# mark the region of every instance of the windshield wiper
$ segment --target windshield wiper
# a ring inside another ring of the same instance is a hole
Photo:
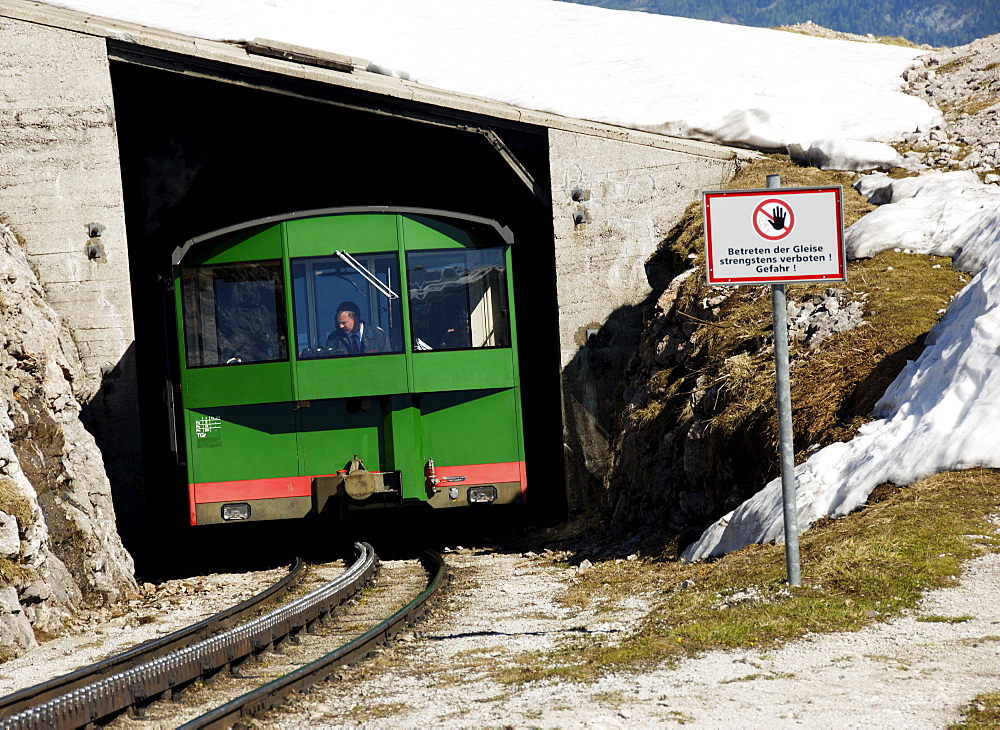
[[[393,291],[381,281],[350,254],[345,251],[335,251],[334,254],[341,258],[345,263],[356,271],[381,293],[389,299],[399,299],[399,295]]]

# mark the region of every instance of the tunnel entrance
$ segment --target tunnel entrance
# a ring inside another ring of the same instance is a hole
[[[381,112],[365,111],[357,92],[316,84],[314,99],[290,94],[284,89],[226,82],[114,60],[111,67],[124,194],[135,332],[134,354],[137,372],[144,476],[143,495],[136,495],[147,515],[145,524],[120,524],[122,536],[140,568],[162,550],[163,530],[177,530],[184,520],[183,500],[176,474],[165,388],[172,377],[173,310],[166,290],[172,250],[194,236],[253,219],[296,211],[354,205],[396,205],[450,210],[494,219],[514,230],[515,297],[522,326],[519,331],[527,465],[533,497],[549,520],[565,505],[559,378],[559,350],[551,205],[539,199],[485,135],[407,117],[446,115],[441,109],[403,109],[373,97],[372,106]],[[493,130],[544,192],[550,190],[547,129],[505,122]],[[496,120],[452,119],[479,127]]]

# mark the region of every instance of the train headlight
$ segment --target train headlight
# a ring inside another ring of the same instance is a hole
[[[222,505],[222,517],[224,521],[236,521],[249,519],[251,514],[251,506],[247,503],[231,503]]]
[[[493,503],[497,498],[497,489],[493,486],[473,486],[468,489],[467,497],[469,503]]]

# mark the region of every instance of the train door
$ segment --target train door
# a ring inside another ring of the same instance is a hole
[[[374,214],[318,217],[289,221],[285,223],[294,328],[293,383],[299,423],[298,447],[299,473],[313,477],[327,477],[347,468],[356,457],[370,473],[394,469],[385,432],[392,394],[407,391],[407,372],[400,290],[400,268],[395,216]]]
[[[415,397],[419,412],[419,452],[428,469],[427,500],[435,507],[462,506],[479,501],[503,503],[522,502],[526,484],[523,450],[509,245],[495,237],[480,237],[447,222],[416,216],[401,218],[401,234],[404,242],[408,314],[412,332],[410,391]]]

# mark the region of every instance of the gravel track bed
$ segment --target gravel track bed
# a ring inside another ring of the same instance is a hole
[[[141,643],[161,637],[202,620],[254,596],[279,580],[288,573],[288,567],[250,573],[222,573],[167,581],[157,585],[147,583],[141,586],[139,595],[120,604],[80,612],[69,622],[62,636],[42,642],[38,648],[20,657],[9,660],[0,665],[0,696],[43,682],[104,659]]]
[[[257,727],[418,727],[662,727],[682,724],[689,727],[943,727],[959,718],[960,709],[978,693],[998,689],[1000,670],[1000,603],[994,594],[1000,581],[1000,555],[992,554],[968,562],[957,587],[931,592],[912,615],[856,632],[811,636],[766,653],[756,651],[712,652],[675,666],[638,674],[622,673],[585,683],[498,684],[492,673],[530,652],[554,653],[600,637],[613,640],[626,635],[645,612],[639,597],[609,613],[564,606],[558,599],[578,573],[540,557],[489,551],[460,550],[445,555],[455,580],[429,616],[366,662],[339,670],[334,679],[297,698],[284,709],[252,723]],[[354,630],[390,605],[410,600],[385,589],[405,583],[410,591],[427,579],[416,561],[384,561],[378,584],[344,614],[336,625]],[[217,588],[189,594],[170,621],[172,630],[183,624],[178,615],[203,616],[196,608],[229,594],[253,594],[281,574],[281,570],[237,575],[221,588],[223,576],[170,582],[175,589],[198,580]],[[63,637],[42,645],[48,656],[37,667],[72,669],[100,657],[74,637]],[[245,663],[240,670],[267,679],[289,670],[276,666],[282,655],[267,653],[263,664]],[[124,646],[148,630],[148,624],[130,627],[127,619],[114,634]],[[118,720],[117,727],[174,727],[151,713],[141,721]],[[971,617],[958,623],[918,621],[919,616]]]
[[[505,686],[490,679],[491,671],[525,652],[558,650],[586,640],[590,634],[626,635],[641,609],[637,603],[609,616],[562,606],[557,599],[575,572],[538,558],[512,554],[463,552],[446,556],[456,581],[448,597],[418,628],[420,635],[396,643],[378,659],[342,671],[337,679],[296,700],[301,712],[258,723],[258,727],[325,726],[397,727],[658,727],[683,724],[689,727],[943,727],[959,718],[960,708],[981,691],[997,688],[1000,671],[1000,601],[995,600],[995,587],[1000,579],[1000,555],[992,554],[969,562],[958,587],[930,593],[912,615],[857,632],[810,636],[769,653],[751,651],[717,652],[647,673],[612,675],[591,683],[532,683]],[[972,617],[959,623],[918,621],[919,616]]]
[[[269,651],[240,664],[233,673],[221,672],[208,681],[195,683],[180,694],[176,701],[153,703],[140,718],[134,719],[123,716],[107,726],[111,728],[173,728],[190,721],[231,700],[296,670],[318,659],[347,642],[396,611],[426,586],[427,577],[419,562],[414,561],[382,561],[379,576],[357,596],[349,601],[335,616],[313,627],[313,632],[299,632],[295,642],[282,642],[276,651]],[[304,594],[327,582],[344,570],[343,564],[312,567],[309,576],[293,597]]]

